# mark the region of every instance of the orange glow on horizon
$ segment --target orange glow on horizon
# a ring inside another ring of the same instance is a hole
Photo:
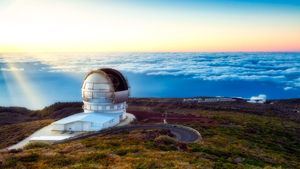
[[[241,12],[234,15],[221,11],[208,12],[204,11],[195,12],[187,11],[183,12],[151,9],[141,9],[134,7],[130,7],[130,10],[119,6],[111,6],[99,5],[95,7],[84,4],[77,5],[59,1],[55,3],[47,2],[42,3],[35,1],[28,3],[21,1],[15,1],[0,9],[0,18],[1,22],[0,31],[0,53],[11,52],[198,52],[253,51],[300,51],[300,30],[299,13],[286,14],[281,11],[272,11],[270,13],[252,13],[250,14]],[[282,12],[282,15],[275,16],[278,12]]]

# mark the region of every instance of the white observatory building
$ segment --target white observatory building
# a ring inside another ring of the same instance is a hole
[[[124,76],[118,71],[114,69],[108,68],[103,68],[101,69],[95,70],[88,73],[85,78],[82,87],[82,97],[84,105],[83,106],[84,112],[72,115],[57,121],[53,123],[52,122],[53,126],[52,130],[57,131],[96,131],[110,127],[116,126],[118,124],[127,117],[126,108],[126,101],[129,96],[129,88],[128,83]]]

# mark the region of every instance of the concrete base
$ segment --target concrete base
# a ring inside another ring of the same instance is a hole
[[[38,141],[45,142],[50,142],[61,141],[68,138],[76,136],[87,132],[75,132],[69,133],[71,132],[66,132],[54,131],[53,129],[53,125],[51,124],[49,125],[44,127],[38,130],[28,137],[18,143],[7,148],[8,150],[15,149],[21,149],[27,144],[31,142],[40,142]],[[118,124],[115,126],[124,126],[129,124],[133,121],[135,120],[135,116],[133,114],[127,113],[126,114],[126,118]]]

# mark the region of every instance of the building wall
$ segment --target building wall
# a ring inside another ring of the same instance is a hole
[[[112,127],[118,124],[120,121],[119,117],[116,117],[111,120],[107,122],[103,123],[103,125],[102,125],[104,130],[104,128],[107,128]]]
[[[63,131],[94,131],[91,126],[91,122],[75,121],[75,122],[64,124],[63,123],[63,127],[55,127],[58,129],[56,130]],[[60,125],[54,124],[56,125],[55,126],[62,126]]]
[[[53,127],[52,131],[53,130],[61,131],[65,130],[65,126],[62,124],[54,124]]]
[[[91,127],[91,123],[89,122],[83,122],[83,131],[89,131]]]
[[[65,124],[54,124],[53,126],[53,130],[62,131],[98,131],[102,129],[112,127],[118,124],[122,120],[126,117],[126,114],[124,112],[120,112],[120,113],[111,115],[111,120],[107,121],[103,123],[99,123],[91,121],[76,121]],[[105,114],[109,114],[111,113],[107,113]]]
[[[79,121],[75,122],[73,122],[71,123],[65,124],[65,130],[68,131],[82,131],[83,129],[83,122]]]

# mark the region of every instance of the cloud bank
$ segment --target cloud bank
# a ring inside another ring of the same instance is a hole
[[[300,53],[116,53],[112,54],[106,53],[65,54],[41,54],[37,57],[33,57],[20,55],[16,57],[0,55],[1,71],[12,70],[4,66],[9,62],[18,63],[20,67],[15,69],[23,69],[26,71],[33,69],[26,65],[25,62],[30,62],[35,64],[34,68],[38,69],[38,71],[57,72],[84,72],[101,67],[110,67],[129,72],[150,75],[186,76],[203,80],[217,81],[224,80],[237,80],[260,81],[272,82],[284,84],[284,90],[292,90],[296,88],[300,88]]]

